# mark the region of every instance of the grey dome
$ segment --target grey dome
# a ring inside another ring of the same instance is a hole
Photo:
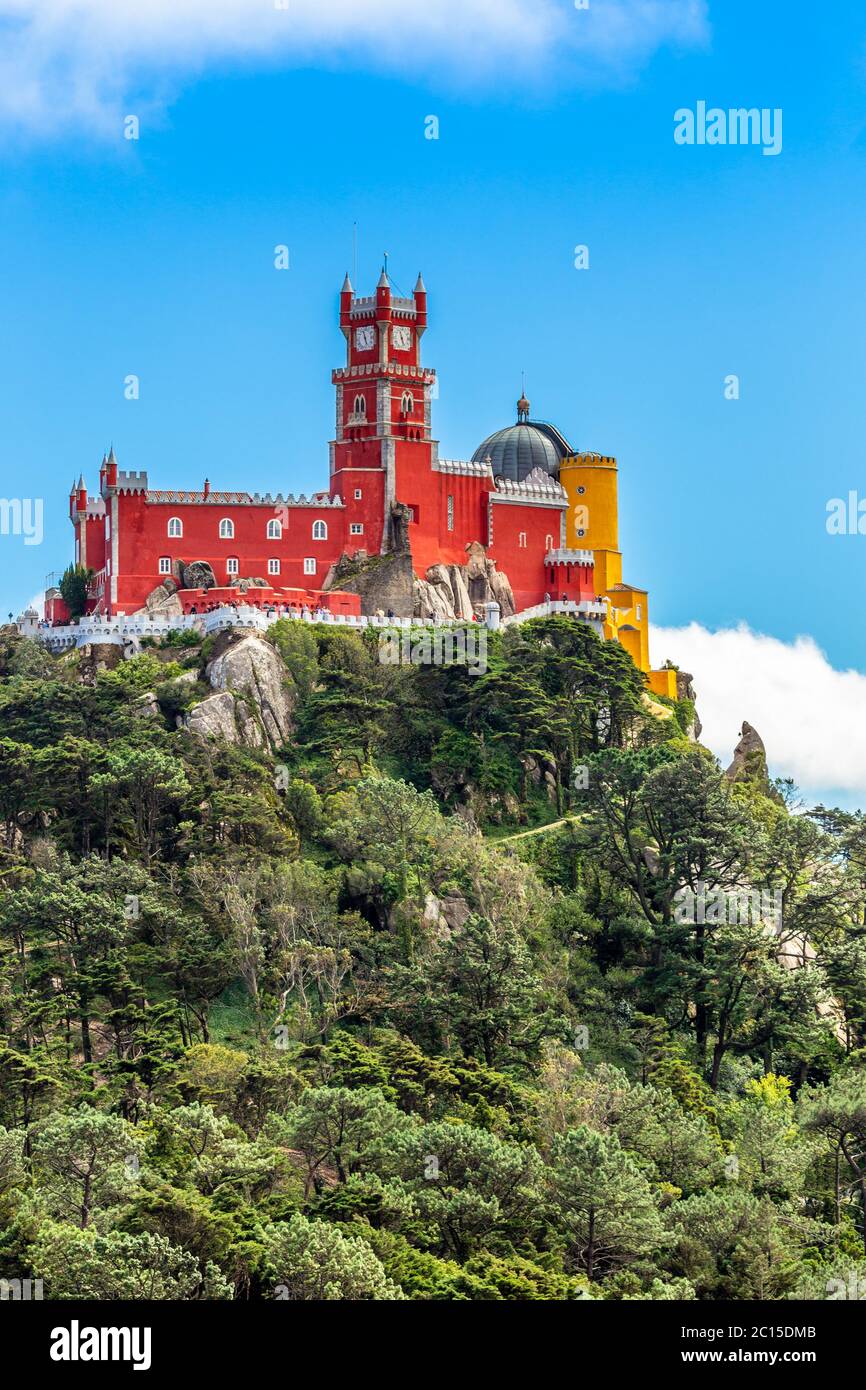
[[[523,419],[488,436],[472,455],[472,462],[484,462],[489,458],[494,477],[502,477],[514,482],[521,482],[536,468],[558,479],[560,461],[573,452],[571,446],[554,426],[546,422]]]

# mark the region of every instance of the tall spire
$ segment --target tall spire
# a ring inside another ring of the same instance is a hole
[[[347,270],[342,287],[341,292],[353,292],[353,287]]]
[[[386,263],[383,267],[379,280],[377,284],[377,288],[389,288],[390,283],[387,272],[387,252],[386,254]]]
[[[426,287],[420,271],[419,271],[416,283],[414,288],[416,294],[420,292],[426,293]]]

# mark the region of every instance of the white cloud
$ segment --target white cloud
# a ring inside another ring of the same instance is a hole
[[[755,726],[765,742],[771,775],[793,778],[808,801],[822,800],[850,806],[866,805],[866,674],[835,669],[811,636],[798,636],[791,644],[750,630],[747,626],[712,632],[694,622],[684,628],[653,628],[651,638],[655,665],[668,658],[694,675],[698,712],[703,725],[702,741],[720,758],[723,766],[729,765],[743,719]]]
[[[224,71],[266,62],[287,66],[311,62],[400,74],[432,73],[438,80],[478,84],[505,77],[516,94],[565,70],[586,80],[627,75],[665,44],[690,46],[707,41],[707,0],[590,0],[589,10],[576,10],[574,0],[285,0],[287,9],[276,8],[283,0],[0,0],[0,121],[46,134],[64,134],[71,125],[105,132],[115,129],[127,101],[158,102],[188,79],[212,67]]]

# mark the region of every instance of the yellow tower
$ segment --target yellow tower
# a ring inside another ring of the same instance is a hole
[[[596,584],[599,595],[622,581],[622,560],[618,538],[618,479],[616,458],[593,453],[580,453],[563,458],[560,465],[560,481],[567,494],[569,503],[566,525],[566,542],[569,548],[591,548],[595,557]]]
[[[604,624],[604,638],[618,640],[630,654],[635,663],[647,676],[650,689],[655,693],[676,697],[676,672],[665,670],[655,672],[650,669],[648,634],[648,592],[622,581],[622,555],[619,549],[618,522],[618,471],[616,458],[591,452],[583,452],[564,457],[560,464],[560,481],[567,494],[566,544],[569,548],[593,550],[596,595],[607,603],[607,617]]]

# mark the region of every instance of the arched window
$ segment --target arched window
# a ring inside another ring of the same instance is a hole
[[[553,549],[553,538],[551,534],[547,534],[545,538],[545,547],[548,552]]]
[[[168,519],[167,532],[168,538],[180,538],[183,534],[183,527],[182,520],[178,517],[172,517]]]
[[[404,391],[401,401],[401,410],[406,414],[411,414],[414,407],[414,399],[411,392],[407,391]]]
[[[276,519],[270,519],[267,524],[267,539],[281,539],[282,533],[282,527],[280,521]]]
[[[326,540],[328,535],[327,524],[321,520],[317,520],[313,523],[312,532],[312,540]]]
[[[229,518],[222,518],[219,524],[219,537],[222,539],[229,539],[234,538],[234,522]]]
[[[354,400],[354,415],[359,416],[366,417],[366,398],[362,395],[358,394]]]

